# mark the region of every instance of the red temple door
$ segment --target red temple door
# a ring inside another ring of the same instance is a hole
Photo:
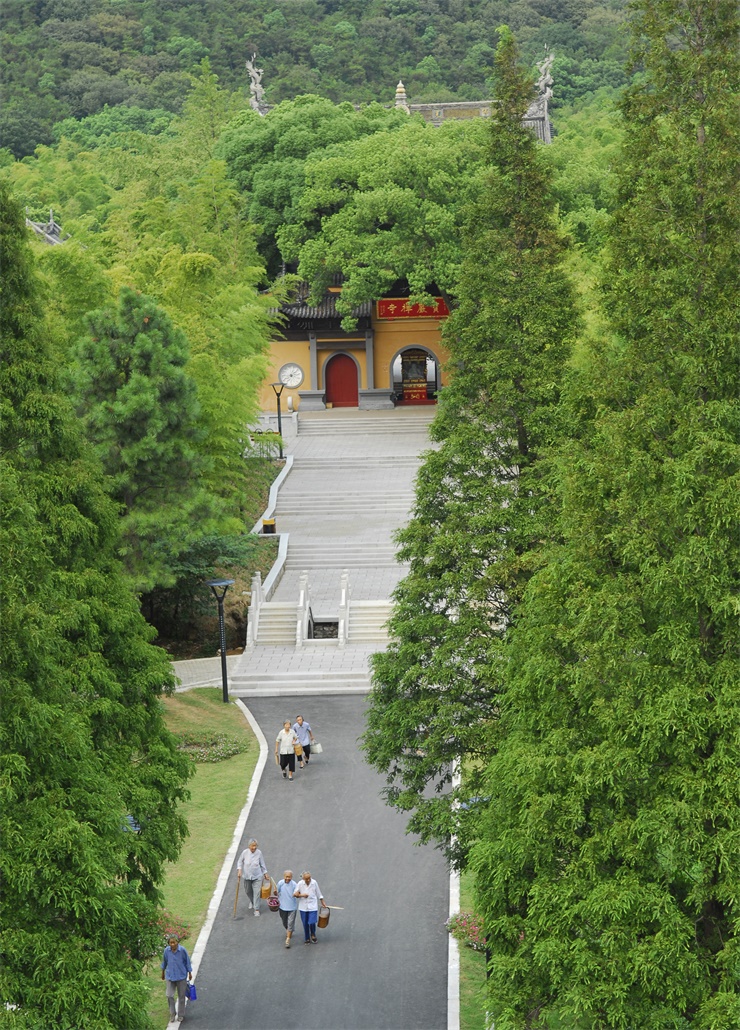
[[[326,402],[331,404],[335,407],[358,407],[359,400],[357,367],[352,359],[348,355],[338,354],[331,358],[325,367],[325,386]]]

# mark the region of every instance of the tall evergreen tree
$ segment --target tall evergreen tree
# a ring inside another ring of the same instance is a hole
[[[374,658],[374,682],[364,743],[369,762],[388,775],[388,802],[412,814],[409,826],[424,839],[447,843],[454,832],[458,842],[455,858],[462,863],[477,806],[458,809],[455,802],[478,793],[475,777],[491,752],[489,725],[496,718],[500,680],[507,657],[507,637],[523,587],[537,561],[538,546],[547,529],[551,500],[541,458],[558,434],[554,419],[562,372],[572,346],[577,323],[573,292],[562,266],[564,244],[556,229],[548,177],[535,138],[521,123],[533,92],[532,80],[519,67],[516,45],[505,28],[496,53],[496,102],[490,128],[490,165],[469,218],[458,308],[446,324],[445,337],[451,353],[452,383],[443,393],[431,436],[442,445],[426,457],[418,478],[414,518],[400,536],[400,558],[411,565],[396,593],[389,650]],[[463,786],[453,786],[455,763],[467,764]]]
[[[472,859],[492,957],[490,1004],[498,1030],[543,1027],[727,1030],[740,1025],[738,899],[740,881],[740,623],[738,619],[740,443],[738,272],[740,265],[738,162],[738,8],[725,0],[642,0],[635,4],[635,53],[643,68],[642,81],[624,99],[626,142],[606,299],[617,347],[595,354],[589,382],[574,381],[572,410],[596,412],[592,423],[564,449],[559,462],[563,542],[530,582],[516,628],[486,789],[492,797]]]
[[[187,340],[153,301],[129,288],[122,289],[117,311],[101,310],[89,315],[90,332],[78,345],[73,376],[73,389],[78,412],[106,473],[111,477],[112,492],[123,508],[121,553],[137,590],[171,585],[171,561],[188,546],[197,530],[201,535],[212,512],[210,499],[198,484],[202,463],[196,448],[199,434],[197,388],[185,369],[188,356]]]
[[[22,1028],[138,1028],[147,1026],[142,962],[160,942],[154,929],[163,863],[176,858],[186,829],[176,803],[184,797],[189,766],[162,722],[160,695],[173,686],[167,655],[148,644],[151,635],[126,584],[115,552],[119,521],[116,507],[103,488],[105,477],[82,437],[73,410],[57,384],[59,360],[49,342],[54,327],[44,321],[21,212],[0,190],[3,291],[1,314],[0,411],[2,418],[2,632],[0,647],[3,693],[0,721],[0,823],[3,888],[0,906],[3,975],[0,999],[4,1025]]]

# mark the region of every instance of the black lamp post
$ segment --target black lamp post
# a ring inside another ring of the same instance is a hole
[[[281,382],[271,384],[276,396],[277,406],[278,432],[280,441],[279,444],[279,456],[282,461],[283,458],[282,433],[281,406],[281,395],[284,389],[284,384]]]
[[[234,583],[233,579],[208,580],[207,582],[218,604],[222,679],[223,703],[229,703],[226,650],[226,641],[224,615],[224,599],[230,585]],[[222,588],[220,593],[218,588]]]

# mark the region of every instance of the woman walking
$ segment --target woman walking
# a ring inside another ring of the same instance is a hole
[[[278,733],[275,744],[275,756],[282,771],[283,777],[292,781],[295,768],[295,746],[299,741],[291,726],[290,720],[286,720],[283,725],[283,729]]]
[[[298,900],[298,905],[305,936],[304,944],[317,943],[316,930],[319,905],[326,907],[319,885],[312,877],[310,871],[303,871],[302,880],[298,882],[294,895]]]

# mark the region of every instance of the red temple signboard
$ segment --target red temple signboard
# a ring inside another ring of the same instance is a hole
[[[378,319],[402,318],[440,318],[447,317],[450,312],[443,298],[436,298],[434,305],[411,304],[407,298],[386,298],[377,301],[377,315]]]

